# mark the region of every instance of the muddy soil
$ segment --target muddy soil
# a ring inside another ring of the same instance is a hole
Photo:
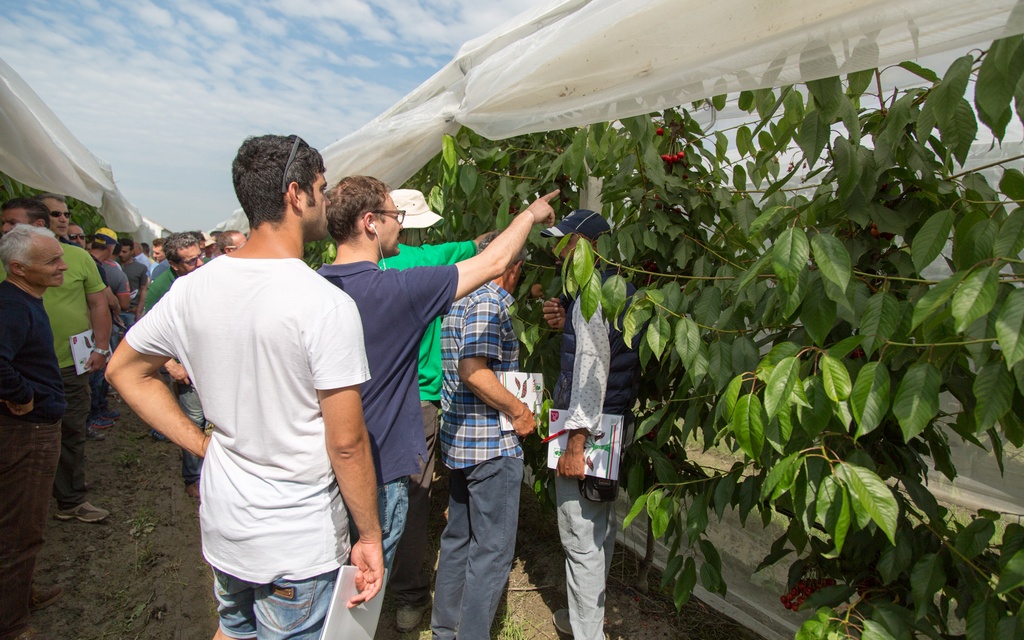
[[[175,445],[153,441],[148,428],[114,397],[111,406],[124,414],[102,442],[87,442],[88,501],[112,513],[101,525],[48,520],[46,542],[37,567],[36,582],[62,584],[66,593],[56,604],[35,613],[32,624],[57,638],[70,640],[121,639],[200,640],[212,637],[218,624],[210,570],[201,554],[197,503],[185,494],[180,475],[180,451]],[[565,606],[564,565],[553,514],[543,508],[524,486],[515,563],[491,633],[495,639],[560,638],[551,621],[551,611]],[[616,550],[609,586],[606,632],[613,638],[733,639],[757,636],[694,599],[679,614],[659,589],[660,576],[652,570],[646,590],[637,587],[638,555],[620,547]],[[376,638],[391,640],[429,639],[429,613],[415,632],[400,634],[394,628],[394,606],[387,598]],[[435,555],[447,500],[446,479],[436,478],[432,524],[428,533]]]

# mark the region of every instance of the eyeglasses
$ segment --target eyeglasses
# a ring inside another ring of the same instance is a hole
[[[185,265],[190,267],[195,266],[201,261],[203,260],[204,256],[201,254],[193,258],[189,259],[180,259],[176,261],[179,264]]]
[[[51,210],[49,215],[53,218],[57,218],[62,217],[70,219],[70,212],[64,211],[59,211]]]
[[[294,142],[287,160],[282,178],[282,184],[281,193],[287,193],[290,183],[287,178],[291,166],[295,158],[301,141],[300,137],[296,135]]]
[[[86,234],[70,234],[69,233],[68,238],[73,241],[76,240],[84,240],[86,236],[84,235]]]
[[[405,218],[406,210],[373,210],[370,212],[377,214],[383,215],[395,218],[398,224],[402,224]]]

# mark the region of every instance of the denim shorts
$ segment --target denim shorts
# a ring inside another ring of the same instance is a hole
[[[268,584],[261,584],[245,581],[214,568],[214,591],[218,602],[219,624],[222,632],[230,638],[252,638],[257,637],[261,640],[319,640],[337,581],[338,571],[334,570],[306,579],[297,581],[280,579]]]

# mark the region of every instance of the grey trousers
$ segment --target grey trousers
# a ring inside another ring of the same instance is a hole
[[[566,555],[566,576],[569,614],[575,640],[605,640],[603,628],[605,611],[606,582],[610,569],[614,550],[615,536],[615,502],[595,502],[584,499],[579,490],[579,480],[556,476],[555,482],[559,536]]]

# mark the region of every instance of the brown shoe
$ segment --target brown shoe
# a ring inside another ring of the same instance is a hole
[[[185,491],[188,496],[196,500],[200,500],[200,489],[199,484],[197,481],[196,483],[192,483],[185,486]]]
[[[36,611],[47,607],[56,602],[63,595],[63,588],[59,585],[53,585],[45,587],[37,587],[33,584],[31,592],[31,597],[30,610]]]

